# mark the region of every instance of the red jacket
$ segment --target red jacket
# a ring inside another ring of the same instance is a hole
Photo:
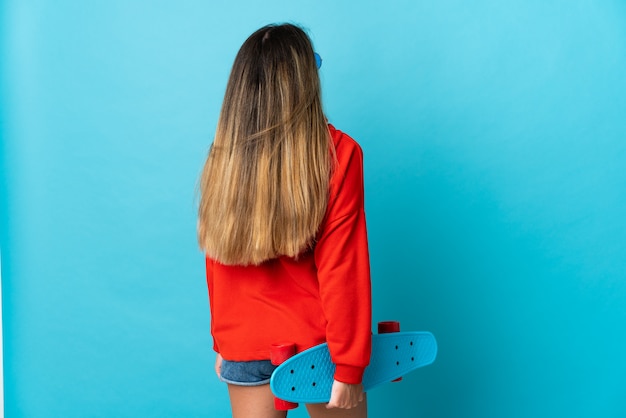
[[[272,343],[296,343],[298,352],[327,341],[332,359],[336,367],[335,379],[347,383],[360,384],[365,367],[369,364],[371,349],[371,290],[369,261],[364,206],[362,150],[353,139],[329,125],[338,162],[331,180],[330,197],[326,215],[321,225],[314,248],[295,259],[286,257],[269,260],[258,266],[226,266],[207,258],[206,265],[211,312],[211,330],[214,340],[214,349],[227,360],[242,361],[269,359],[269,348]]]

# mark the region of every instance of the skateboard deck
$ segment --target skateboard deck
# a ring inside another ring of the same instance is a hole
[[[437,352],[437,344],[433,335],[428,332],[397,332],[386,334],[373,334],[372,339],[372,351],[370,364],[365,370],[362,383],[365,392],[380,385],[394,380],[415,369],[431,364],[435,359]],[[274,370],[270,382],[270,388],[276,397],[286,401],[308,403],[321,403],[328,402],[330,398],[335,366],[331,361],[327,343],[306,350],[288,359]]]

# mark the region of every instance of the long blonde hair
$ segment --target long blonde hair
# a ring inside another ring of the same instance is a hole
[[[332,143],[322,107],[319,77],[311,41],[302,29],[290,24],[264,26],[249,37],[238,52],[230,75],[214,139],[201,176],[198,233],[200,247],[214,260],[227,265],[255,265],[282,255],[295,257],[312,246],[317,232],[326,212],[333,158]]]

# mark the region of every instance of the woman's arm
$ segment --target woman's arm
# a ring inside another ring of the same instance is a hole
[[[326,219],[322,225],[315,249],[315,257],[321,302],[327,322],[326,336],[332,360],[336,364],[335,380],[349,384],[360,384],[365,367],[369,364],[371,349],[371,287],[369,257],[364,207],[363,167],[362,152],[357,143],[344,134],[336,148],[338,164],[331,181],[331,194]]]

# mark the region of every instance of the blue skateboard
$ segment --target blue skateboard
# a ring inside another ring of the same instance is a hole
[[[373,334],[372,339],[372,351],[370,364],[365,370],[362,383],[365,391],[394,380],[413,370],[433,363],[437,353],[437,344],[433,335],[428,332],[395,332],[387,334]],[[335,370],[335,366],[331,361],[327,343],[306,350],[284,361],[274,372],[271,377],[270,387],[275,396],[280,399],[288,402],[317,403],[324,403],[330,401],[331,389]]]

